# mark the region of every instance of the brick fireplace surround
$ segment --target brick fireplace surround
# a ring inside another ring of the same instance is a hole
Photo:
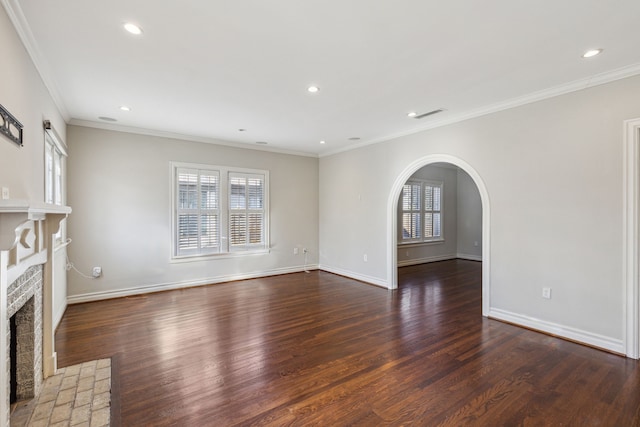
[[[42,364],[42,265],[31,266],[22,276],[8,286],[8,318],[16,316],[17,330],[16,337],[11,337],[10,331],[7,331],[7,341],[19,338],[17,344],[17,368],[15,374],[17,378],[17,387],[16,396],[18,401],[32,398],[39,393],[43,381]],[[10,359],[9,348],[7,348],[7,359]]]
[[[10,348],[11,334],[10,321],[12,316],[16,315],[18,342],[17,355],[17,397],[21,399],[32,397],[38,393],[45,378],[55,374],[56,370],[56,357],[54,345],[53,294],[53,252],[54,234],[58,231],[60,222],[72,211],[69,207],[15,200],[0,200],[0,396],[0,427],[10,425],[10,387],[11,371]]]

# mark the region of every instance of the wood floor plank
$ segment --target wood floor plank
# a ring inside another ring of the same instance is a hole
[[[59,366],[113,356],[117,420],[124,426],[258,426],[305,425],[331,426],[470,425],[580,425],[625,426],[640,425],[640,369],[639,362],[481,317],[481,262],[454,260],[401,268],[398,291],[389,291],[324,272],[299,273],[69,306],[55,335]]]

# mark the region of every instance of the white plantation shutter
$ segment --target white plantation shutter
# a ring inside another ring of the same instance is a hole
[[[177,236],[176,255],[182,255],[215,253],[220,251],[219,200],[220,179],[218,171],[178,168],[177,173]]]
[[[441,238],[441,192],[442,186],[427,183],[423,183],[425,204],[424,215],[425,220],[424,237],[426,239]]]
[[[420,242],[434,240],[438,240],[442,238],[442,214],[441,210],[442,202],[442,183],[438,183],[422,181],[408,181],[403,187],[400,199],[401,209],[401,218],[400,216],[401,227],[399,241],[403,243]]]
[[[265,195],[265,175],[229,172],[229,251],[245,250],[254,247],[265,247],[265,209],[264,205]]]
[[[268,249],[268,171],[243,169],[235,171],[225,167],[179,163],[172,163],[174,182],[173,257],[178,258],[230,253],[253,252]]]
[[[402,195],[402,241],[410,241],[419,239],[421,230],[421,218],[422,214],[421,209],[421,183],[408,183],[404,185]]]
[[[217,252],[220,250],[219,199],[220,182],[218,173],[214,173],[209,171],[200,174],[200,248]]]

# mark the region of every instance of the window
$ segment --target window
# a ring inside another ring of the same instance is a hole
[[[177,176],[178,201],[177,206],[177,255],[207,254],[220,252],[219,201],[219,172],[194,169],[178,168],[176,172]]]
[[[229,221],[230,251],[246,250],[264,245],[264,175],[229,173]]]
[[[45,158],[45,169],[44,173],[45,179],[45,202],[51,204],[62,205],[66,202],[64,191],[65,169],[65,159],[67,155],[66,148],[62,140],[54,129],[49,121],[44,121],[45,133],[45,142],[44,146]],[[65,228],[67,220],[63,220],[58,231],[54,237],[54,241],[58,244],[62,243],[66,234]]]
[[[249,170],[203,165],[184,164],[172,163],[175,187],[174,192],[174,233],[173,256],[177,258],[221,254],[262,251],[268,249],[268,171]]]
[[[400,243],[426,242],[433,241],[442,240],[442,183],[426,181],[408,181],[404,186],[400,197],[401,223]]]
[[[63,191],[64,157],[66,157],[66,152],[63,146],[57,137],[53,136],[51,132],[45,132],[45,202],[58,205],[62,205],[64,201],[63,198]]]

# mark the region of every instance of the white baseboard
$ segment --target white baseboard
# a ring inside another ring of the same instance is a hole
[[[460,253],[457,253],[456,257],[460,259],[475,261],[482,261],[482,255],[476,255]]]
[[[457,254],[447,254],[445,255],[441,255],[422,258],[418,258],[405,260],[398,260],[397,267],[402,267],[421,264],[441,261],[455,259],[457,258]]]
[[[428,263],[441,261],[455,259],[462,259],[476,261],[482,261],[482,255],[475,255],[460,253],[455,254],[450,254],[434,256],[422,258],[403,260],[398,260],[398,267],[403,267],[408,266]]]
[[[67,304],[75,304],[110,299],[143,294],[184,288],[208,285],[233,281],[251,279],[279,275],[305,271],[304,265],[303,266],[290,267],[250,273],[204,278],[195,280],[157,284],[147,285],[131,288],[89,293],[67,296]],[[306,270],[317,270],[319,265],[307,265]]]
[[[324,265],[320,265],[318,268],[321,270],[331,273],[343,276],[363,282],[387,289],[389,288],[387,281],[385,280],[342,269],[338,268],[331,267]]]
[[[625,354],[625,347],[622,340],[604,336],[575,328],[542,320],[496,308],[491,308],[488,317],[522,326],[564,338],[621,354]]]

